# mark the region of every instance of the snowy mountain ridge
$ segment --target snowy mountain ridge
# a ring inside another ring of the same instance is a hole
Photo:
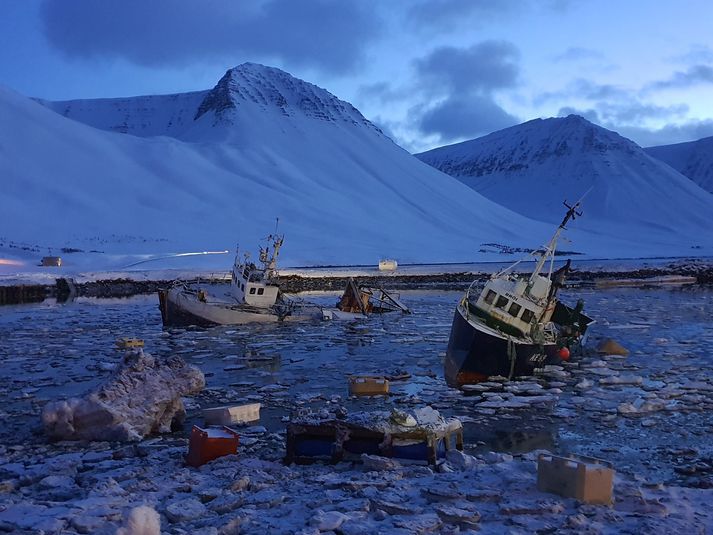
[[[522,172],[533,166],[540,164],[552,159],[571,157],[576,154],[584,154],[605,155],[609,152],[616,151],[633,154],[639,149],[635,143],[614,132],[608,131],[595,125],[576,115],[570,115],[562,119],[536,119],[498,131],[484,137],[448,146],[448,151],[439,148],[416,155],[421,160],[432,165],[437,162],[436,167],[452,176],[461,177],[478,177],[494,173]],[[517,143],[512,142],[514,138],[518,139]]]
[[[575,201],[587,193],[584,203],[585,216],[577,225],[595,232],[616,232],[623,236],[639,236],[643,239],[680,241],[696,248],[695,237],[702,237],[713,230],[713,225],[708,214],[713,212],[713,196],[667,165],[651,157],[632,141],[577,116],[571,115],[564,118],[537,119],[473,140],[435,149],[416,155],[421,160],[455,177],[492,200],[534,219],[558,223],[562,200]]]
[[[713,137],[707,137],[695,141],[661,146],[649,147],[644,149],[649,155],[669,165],[709,192],[713,193]]]
[[[36,100],[41,104],[63,116],[99,129],[142,137],[150,137],[164,135],[178,138],[193,124],[196,109],[210,91],[199,91],[188,93],[117,98],[58,101]]]
[[[298,79],[279,69],[253,63],[245,63],[228,70],[212,89],[181,94],[129,97],[125,98],[56,101],[37,100],[42,104],[66,117],[100,129],[144,137],[164,135],[199,142],[213,128],[223,126],[230,129],[248,121],[255,114],[275,113],[287,118],[306,118],[364,126],[377,132],[381,131],[365,118],[356,108],[314,84]]]

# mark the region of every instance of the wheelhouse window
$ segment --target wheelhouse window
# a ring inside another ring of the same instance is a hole
[[[503,296],[498,296],[497,300],[495,304],[496,307],[504,309],[508,303],[509,301],[507,297]]]
[[[514,316],[512,317],[517,317],[519,313],[522,308],[522,306],[518,304],[513,302],[510,307],[508,311],[510,315]]]
[[[251,287],[249,291],[249,294],[254,295],[256,293],[256,289],[255,287]]]
[[[257,294],[259,295],[263,295],[264,293],[264,288],[258,288]]]
[[[521,318],[525,323],[530,323],[534,317],[534,312],[526,308],[525,308],[522,313]]]
[[[492,304],[497,294],[493,291],[489,289],[484,299],[485,303],[490,304]]]

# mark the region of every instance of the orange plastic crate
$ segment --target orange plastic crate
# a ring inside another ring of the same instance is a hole
[[[194,425],[192,429],[189,444],[189,450],[186,459],[186,463],[191,466],[198,467],[217,458],[228,455],[236,454],[239,443],[239,434],[227,427],[217,428],[210,428],[204,429]]]

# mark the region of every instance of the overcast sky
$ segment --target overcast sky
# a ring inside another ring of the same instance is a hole
[[[692,140],[713,135],[713,0],[705,0],[95,0],[0,0],[0,83],[29,96],[51,99],[87,98],[169,93],[211,88],[229,67],[248,61],[275,66],[322,87],[353,104],[409,151],[417,151],[482,135],[534,118],[578,113],[645,146]]]

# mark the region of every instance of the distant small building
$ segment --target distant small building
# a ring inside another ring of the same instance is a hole
[[[379,271],[395,271],[398,266],[397,261],[392,259],[384,259],[379,261],[378,267]]]
[[[44,256],[41,261],[41,266],[46,267],[59,267],[62,265],[62,261],[61,257],[55,256]]]

